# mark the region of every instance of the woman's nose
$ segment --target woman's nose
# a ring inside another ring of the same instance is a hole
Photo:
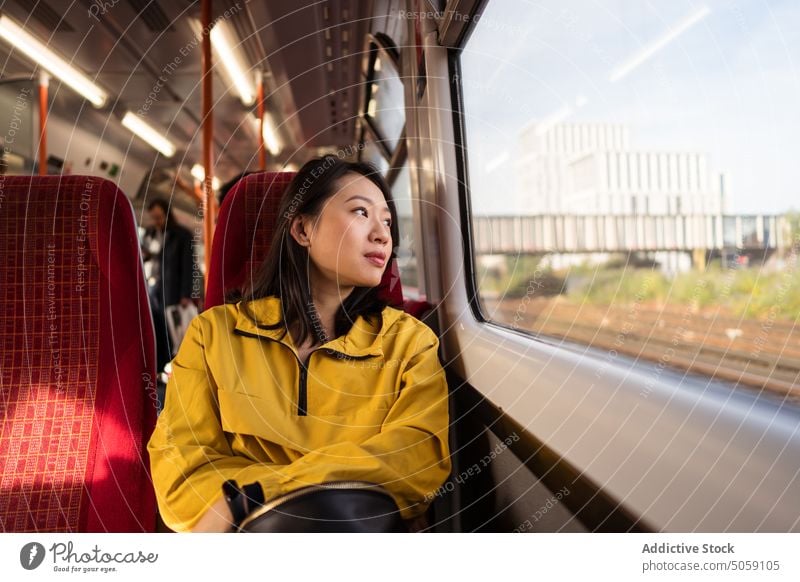
[[[372,237],[375,242],[385,243],[389,240],[390,234],[389,227],[384,224],[381,220],[377,225],[373,227],[372,232]]]
[[[379,230],[373,230],[373,241],[378,243],[385,244],[388,239],[388,235],[386,232]]]

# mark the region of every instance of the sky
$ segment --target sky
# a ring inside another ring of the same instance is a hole
[[[516,139],[525,124],[542,121],[561,111],[563,122],[615,122],[629,125],[631,149],[647,151],[700,152],[708,155],[711,172],[726,174],[729,213],[781,213],[800,206],[800,2],[794,0],[605,0],[490,0],[461,57],[473,209],[479,213],[498,213],[497,192],[515,189],[513,176]],[[506,196],[504,213],[515,212],[519,192]]]

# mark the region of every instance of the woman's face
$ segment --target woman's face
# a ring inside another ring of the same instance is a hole
[[[316,290],[327,289],[346,297],[353,287],[374,287],[379,284],[391,254],[392,246],[390,226],[392,217],[382,192],[374,183],[360,174],[350,173],[337,180],[335,193],[326,201],[318,217],[298,217],[293,226],[293,234],[296,240],[307,247],[311,259],[310,270],[312,288]],[[296,229],[301,221],[306,237],[298,236]],[[371,259],[370,254],[383,256]]]

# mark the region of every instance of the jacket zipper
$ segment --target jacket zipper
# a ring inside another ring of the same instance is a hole
[[[298,416],[307,416],[307,368],[293,351],[292,354],[298,362],[299,370],[298,403],[297,412]],[[277,342],[273,339],[235,329],[234,333],[242,336]],[[309,354],[309,362],[311,355]]]
[[[298,416],[307,416],[307,367],[298,359],[299,364],[300,362],[300,376],[298,396]],[[309,356],[309,363],[311,355],[313,352]]]
[[[304,363],[292,352],[299,365],[298,407],[297,412],[298,416],[307,416],[307,383],[308,369]],[[344,359],[359,360],[374,357],[370,355],[364,356],[353,356],[328,348],[319,348],[310,352],[308,358],[309,364],[312,354],[321,349],[331,355],[336,355]],[[276,342],[277,340],[270,338],[235,329],[234,333],[242,336],[254,338]]]

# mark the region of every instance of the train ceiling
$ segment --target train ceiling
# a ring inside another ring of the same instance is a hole
[[[135,112],[147,106],[146,118],[152,125],[166,129],[173,142],[188,146],[176,156],[190,164],[201,160],[201,48],[191,23],[200,17],[199,3],[182,0],[159,2],[148,0],[6,0],[0,4],[0,11],[17,21],[91,77],[111,94],[107,104],[98,111],[69,89],[51,85],[52,114],[72,120],[79,118],[82,126],[119,143],[130,144],[132,153],[146,148],[117,123],[128,109]],[[355,138],[355,116],[358,107],[361,59],[365,35],[376,26],[369,14],[389,14],[391,2],[361,2],[354,0],[319,2],[288,0],[253,1],[241,0],[214,0],[212,19],[222,18],[234,30],[247,66],[266,72],[267,110],[273,115],[284,149],[275,161],[301,163],[321,150],[352,144]],[[214,74],[214,115],[217,173],[223,180],[249,167],[257,169],[256,131],[246,118],[256,108],[244,106],[236,93],[228,90],[223,74]],[[33,63],[1,42],[2,78],[29,77],[34,71]],[[175,165],[174,160],[160,160],[160,167]]]

